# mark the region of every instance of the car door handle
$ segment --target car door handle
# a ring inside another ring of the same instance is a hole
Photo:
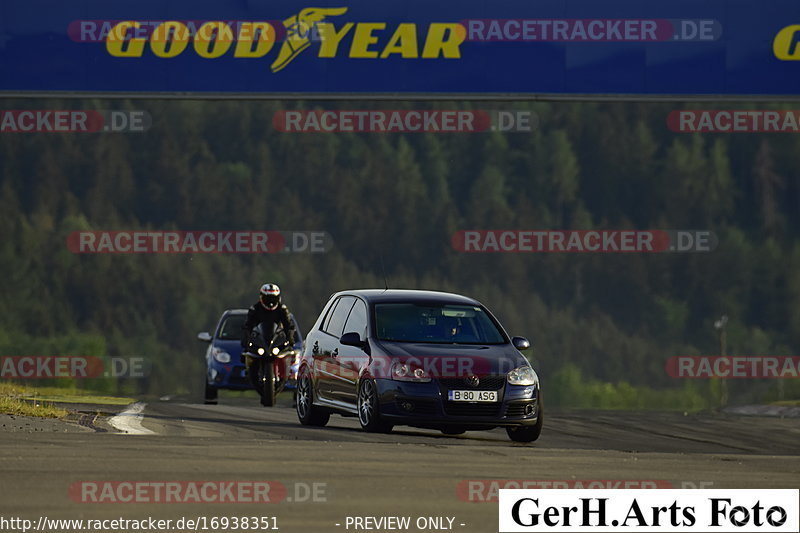
[[[312,355],[319,355],[319,346],[318,341],[316,341],[313,346],[312,349]]]
[[[338,348],[336,348],[331,354],[333,358],[336,358],[338,355]]]

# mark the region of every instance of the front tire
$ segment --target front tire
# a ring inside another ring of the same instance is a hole
[[[363,379],[359,385],[357,405],[359,422],[363,430],[374,433],[388,433],[392,431],[393,425],[382,420],[380,414],[377,387],[374,381],[370,379]]]
[[[204,380],[205,385],[204,400],[204,404],[211,405],[216,405],[218,398],[218,389],[208,384],[207,379]]]
[[[313,384],[310,376],[307,370],[304,370],[297,382],[296,399],[296,410],[299,420],[302,425],[317,426],[325,426],[328,422],[330,417],[329,413],[321,411],[313,405]]]
[[[260,402],[262,406],[270,407],[275,405],[276,399],[276,393],[274,379],[274,369],[271,362],[265,359],[255,360],[251,367],[252,384],[261,397]]]

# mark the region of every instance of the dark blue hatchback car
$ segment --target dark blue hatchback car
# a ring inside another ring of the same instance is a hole
[[[529,348],[529,342],[523,337],[510,337],[491,313],[479,301],[460,295],[429,291],[393,290],[353,290],[334,294],[309,332],[298,372],[296,409],[300,422],[305,425],[325,425],[332,413],[356,417],[365,431],[390,431],[395,424],[437,429],[447,434],[504,427],[513,441],[531,442],[539,437],[544,422],[539,377],[520,351]]]
[[[249,390],[254,389],[247,375],[244,363],[240,362],[242,328],[247,316],[247,309],[229,309],[223,313],[213,333],[206,332],[198,333],[197,338],[201,341],[209,343],[205,356],[207,369],[204,384],[204,399],[206,404],[217,404],[218,389],[239,390]],[[303,336],[295,317],[291,314],[291,319],[295,325],[296,333],[295,344],[293,348],[294,354],[289,354],[290,368],[289,379],[285,388],[290,389],[295,387],[299,358],[303,348]]]

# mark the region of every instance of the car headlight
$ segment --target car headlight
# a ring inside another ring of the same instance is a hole
[[[511,370],[507,375],[508,384],[527,386],[534,385],[538,385],[538,377],[532,367],[525,365]]]
[[[273,347],[272,350],[272,354],[274,355],[278,355],[280,353],[280,349],[277,347]]]
[[[392,379],[400,381],[421,382],[430,382],[431,380],[430,376],[421,368],[413,368],[407,364],[403,363],[393,363],[391,370],[391,375]]]
[[[257,354],[260,355],[264,355],[265,351],[263,347],[259,347],[257,350]]]
[[[215,348],[212,350],[212,354],[215,360],[223,364],[230,363],[231,357],[229,353],[219,348]]]

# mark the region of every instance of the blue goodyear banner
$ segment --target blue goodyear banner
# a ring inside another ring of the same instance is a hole
[[[59,93],[96,94],[177,94],[271,96],[313,95],[540,96],[557,95],[712,96],[792,97],[800,88],[800,3],[796,0],[536,0],[387,1],[345,0],[272,1],[252,0],[72,0],[68,2],[33,0],[2,0],[0,14],[0,94]]]

